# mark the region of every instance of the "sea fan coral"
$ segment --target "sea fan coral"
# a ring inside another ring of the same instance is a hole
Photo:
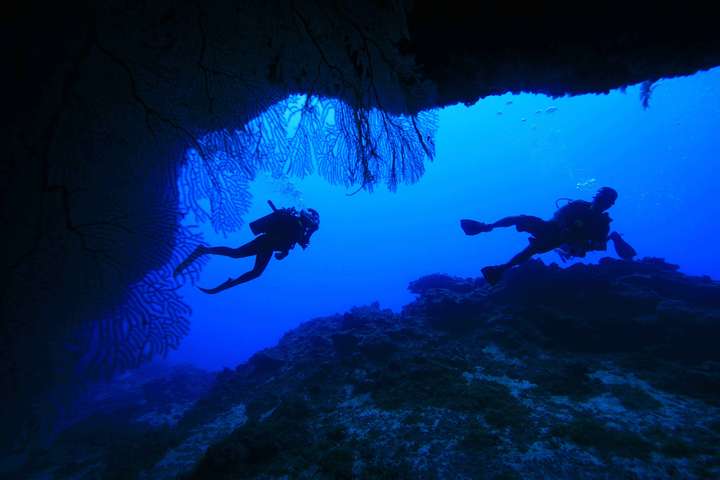
[[[434,137],[437,126],[437,112],[430,111],[411,116],[389,114],[376,108],[354,107],[338,100],[320,98],[310,95],[297,95],[277,103],[239,130],[213,132],[200,139],[197,148],[188,151],[185,171],[180,180],[182,203],[201,223],[209,220],[216,231],[226,234],[236,230],[243,224],[243,215],[250,206],[249,184],[261,171],[276,176],[285,175],[303,177],[316,171],[331,183],[371,190],[376,184],[383,183],[391,190],[395,190],[399,183],[414,183],[424,174],[424,160],[432,160],[435,154]]]

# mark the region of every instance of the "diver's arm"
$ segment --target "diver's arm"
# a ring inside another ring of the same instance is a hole
[[[560,248],[556,249],[556,251],[560,256],[563,262],[565,262],[575,257],[580,258],[584,258],[588,250],[588,246],[584,242],[576,241],[575,242],[563,244]]]
[[[281,260],[288,256],[289,252],[289,250],[283,250],[281,251],[274,254],[276,255],[274,255],[277,260]]]
[[[556,250],[564,262],[574,257],[579,258],[585,258],[587,253],[591,251],[604,251],[607,249],[607,245],[606,241],[590,241],[592,240],[582,241],[578,240],[570,243],[566,243]]]

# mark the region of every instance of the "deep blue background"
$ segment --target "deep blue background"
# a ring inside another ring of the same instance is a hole
[[[464,237],[457,222],[463,216],[491,222],[506,215],[523,213],[551,217],[557,197],[590,199],[598,186],[614,186],[621,196],[611,212],[614,227],[644,256],[658,256],[680,265],[684,272],[720,277],[720,204],[717,200],[720,141],[720,68],[690,77],[659,81],[646,111],[642,107],[637,86],[606,94],[554,99],[537,95],[508,95],[484,99],[472,107],[454,106],[440,111],[436,158],[420,181],[390,194],[382,188],[352,196],[316,177],[293,181],[293,185],[261,177],[252,188],[256,199],[246,221],[268,213],[266,199],[273,199],[278,206],[314,207],[321,213],[321,228],[305,252],[298,247],[282,262],[272,261],[262,278],[212,297],[187,286],[181,291],[193,310],[191,332],[179,349],[168,357],[171,362],[191,362],[205,368],[234,367],[257,350],[274,344],[285,331],[313,317],[333,314],[374,301],[396,310],[413,299],[406,289],[409,282],[425,274],[440,272],[462,276],[477,276],[483,265],[503,262],[526,245],[526,235],[507,229],[476,237]],[[252,259],[233,260],[215,257],[204,270],[199,286],[213,286],[252,268]],[[208,243],[236,246],[253,238],[247,226],[227,239],[215,234],[208,224],[202,227]],[[543,255],[546,262],[560,262],[557,254]],[[596,262],[601,254],[587,259]],[[302,195],[292,194],[294,186]]]

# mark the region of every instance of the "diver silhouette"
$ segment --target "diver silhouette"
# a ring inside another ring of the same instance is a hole
[[[491,224],[487,224],[473,220],[465,219],[461,220],[461,227],[466,235],[476,235],[480,233],[489,232],[495,228],[515,226],[517,231],[530,233],[529,245],[503,265],[485,267],[481,270],[487,282],[494,285],[501,279],[505,271],[528,260],[534,255],[557,250],[564,262],[573,257],[584,257],[588,251],[606,251],[608,239],[612,241],[616,252],[621,259],[630,260],[636,255],[636,251],[615,232],[610,233],[610,224],[612,220],[606,210],[613,206],[619,195],[613,188],[603,187],[596,194],[591,202],[579,200],[571,201],[557,210],[551,220],[544,220],[534,216],[524,215],[505,217]]]
[[[309,244],[310,238],[319,227],[319,213],[313,209],[304,209],[298,212],[295,208],[289,208],[277,209],[272,202],[268,201],[273,212],[250,223],[250,228],[256,238],[245,244],[236,248],[221,246],[214,247],[198,246],[183,262],[178,265],[173,274],[175,277],[179,274],[193,262],[205,254],[226,256],[233,258],[241,258],[255,256],[255,263],[253,269],[234,279],[230,278],[215,288],[200,288],[204,293],[215,294],[227,289],[249,281],[259,277],[268,265],[274,251],[276,260],[282,260],[297,243],[305,250]]]

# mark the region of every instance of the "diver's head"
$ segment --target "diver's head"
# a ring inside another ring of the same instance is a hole
[[[311,233],[315,232],[319,228],[319,224],[320,220],[318,212],[311,208],[303,209],[300,213],[300,217],[306,229]]]
[[[614,205],[618,197],[618,193],[613,189],[609,187],[601,187],[593,198],[593,206],[599,210],[604,211],[608,209]]]

